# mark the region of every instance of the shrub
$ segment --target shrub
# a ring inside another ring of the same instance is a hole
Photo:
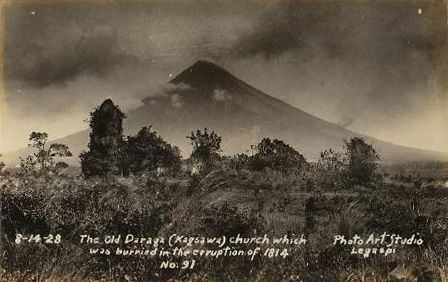
[[[240,170],[241,169],[246,169],[248,168],[249,156],[243,153],[242,154],[238,154],[234,156],[227,157],[223,157],[224,165],[229,168],[234,169]]]
[[[127,164],[131,172],[135,174],[140,172],[153,170],[157,168],[169,168],[173,170],[179,170],[181,163],[180,152],[178,148],[174,146],[172,146],[161,138],[155,131],[151,131],[151,127],[144,127],[134,136],[128,136],[126,152]]]
[[[190,158],[199,165],[199,167],[208,169],[212,168],[221,158],[219,154],[221,151],[221,144],[222,138],[218,134],[213,131],[209,134],[206,127],[203,132],[199,129],[195,132],[191,132],[190,136],[186,137],[189,139],[193,149]]]
[[[374,180],[377,173],[378,164],[380,159],[379,156],[371,145],[366,143],[364,139],[359,137],[353,137],[349,141],[345,141],[344,147],[345,151],[346,165],[345,171],[346,177],[350,183],[355,184],[365,184]]]
[[[307,163],[306,159],[302,155],[289,145],[280,140],[276,139],[272,140],[268,138],[264,138],[256,145],[251,148],[256,152],[249,158],[248,165],[251,170],[257,171],[262,170],[265,168],[270,168],[277,171],[286,172],[293,170],[299,170],[304,167]]]
[[[342,184],[343,179],[344,165],[344,161],[341,153],[336,152],[331,149],[321,152],[320,157],[316,165],[319,184],[325,187],[333,188]]]

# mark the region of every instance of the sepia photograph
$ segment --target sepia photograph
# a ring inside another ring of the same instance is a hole
[[[448,282],[448,0],[9,0],[0,1],[0,281],[76,282],[111,281],[196,281],[405,282]]]

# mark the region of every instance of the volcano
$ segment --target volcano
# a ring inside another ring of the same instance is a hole
[[[247,152],[253,144],[258,143],[262,138],[267,137],[280,139],[289,144],[309,159],[315,159],[319,157],[320,152],[326,149],[342,150],[343,140],[355,136],[362,136],[378,151],[383,161],[390,163],[395,162],[440,160],[445,156],[441,153],[401,146],[389,143],[367,136],[363,136],[339,126],[316,117],[262,92],[242,81],[224,69],[211,62],[200,60],[183,71],[168,83],[166,88],[160,95],[148,97],[142,100],[142,106],[128,113],[124,125],[127,134],[133,134],[142,127],[150,125],[167,141],[179,147],[185,156],[190,152],[188,141],[186,137],[193,130],[207,128],[216,132],[222,136],[222,147],[224,155]],[[88,142],[88,130],[84,130],[56,141],[69,146],[76,157],[85,148]],[[5,154],[5,160],[7,164],[22,155],[27,154],[28,150],[24,149],[13,153]],[[74,157],[74,162],[79,161]]]

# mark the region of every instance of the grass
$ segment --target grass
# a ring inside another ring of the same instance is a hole
[[[435,173],[426,165],[421,168],[415,164],[407,166],[384,168],[383,177],[366,185],[333,184],[333,181],[321,183],[315,170],[287,174],[266,170],[257,172],[221,167],[194,180],[187,174],[168,176],[141,175],[128,178],[88,179],[72,174],[50,175],[42,174],[32,175],[8,174],[1,178],[2,225],[3,229],[2,247],[4,255],[1,265],[3,281],[280,281],[405,281],[398,278],[414,281],[448,281],[448,189],[439,183],[446,181],[446,175],[439,171]],[[254,262],[237,259],[199,260],[193,271],[172,271],[159,269],[160,260],[152,259],[109,257],[88,255],[85,248],[76,243],[81,233],[109,234],[131,234],[150,236],[165,236],[172,233],[210,235],[229,231],[275,235],[307,233],[309,245],[291,249],[294,254],[283,260],[258,259]],[[349,255],[349,249],[339,249],[332,245],[332,234],[368,234],[373,233],[394,232],[406,236],[417,232],[424,236],[425,242],[424,248],[409,248],[387,258],[376,256],[364,259]],[[31,248],[13,243],[16,232],[37,234],[60,233],[66,241],[58,246],[37,245]],[[439,163],[431,167],[444,168]],[[418,252],[420,260],[414,259]],[[433,280],[420,280],[429,277]],[[428,176],[423,173],[432,171]]]

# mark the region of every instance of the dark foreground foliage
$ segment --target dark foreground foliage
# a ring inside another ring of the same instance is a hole
[[[338,179],[328,180],[332,176],[320,166],[311,166],[305,170],[285,173],[267,168],[261,171],[252,171],[245,168],[233,168],[231,162],[223,161],[219,167],[208,173],[199,175],[195,183],[188,174],[157,176],[151,173],[127,178],[112,177],[83,179],[83,177],[45,171],[34,174],[2,174],[1,203],[4,259],[1,266],[6,281],[144,281],[290,281],[299,279],[305,281],[381,281],[392,281],[396,271],[414,281],[442,281],[446,278],[448,261],[447,229],[447,203],[448,191],[438,179],[424,180],[420,187],[398,175],[390,176],[365,186],[342,184],[336,187],[327,183],[342,182]],[[129,234],[139,236],[165,236],[172,233],[209,236],[241,234],[247,236],[266,233],[271,235],[294,234],[305,234],[309,239],[307,246],[293,248],[290,256],[285,259],[271,259],[261,258],[251,261],[241,258],[198,259],[193,270],[160,270],[160,259],[90,255],[86,246],[78,244],[80,235]],[[365,259],[349,254],[349,249],[332,246],[331,234],[351,235],[389,232],[407,236],[420,233],[426,244],[401,250],[398,254],[386,258],[374,256]],[[61,234],[64,242],[58,245],[28,244],[14,244],[16,233],[29,234]]]

